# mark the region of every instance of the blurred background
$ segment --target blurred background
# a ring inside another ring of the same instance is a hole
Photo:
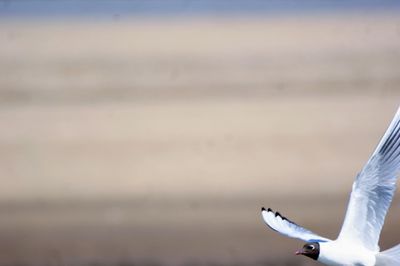
[[[327,237],[335,238],[341,226],[352,182],[380,139],[400,102],[400,4],[396,1],[311,1],[247,1],[141,0],[133,1],[37,0],[33,1],[2,0],[0,7],[0,266],[59,265],[66,266],[199,265],[319,265],[310,259],[293,255],[303,242],[281,236],[267,228],[261,220],[260,206],[277,209],[290,219]],[[399,243],[400,199],[396,196],[386,221],[381,239],[381,249]]]

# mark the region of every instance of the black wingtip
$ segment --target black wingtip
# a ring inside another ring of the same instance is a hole
[[[261,211],[266,211],[265,207],[263,207],[262,206]]]

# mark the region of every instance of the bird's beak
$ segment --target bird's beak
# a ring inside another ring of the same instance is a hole
[[[302,255],[303,254],[302,250],[299,250],[295,252],[295,255]]]

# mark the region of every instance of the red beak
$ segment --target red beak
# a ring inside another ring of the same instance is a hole
[[[302,255],[302,251],[300,250],[299,250],[295,252],[295,255]]]

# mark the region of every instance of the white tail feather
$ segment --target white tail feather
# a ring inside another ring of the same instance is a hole
[[[376,266],[395,266],[400,265],[400,244],[397,245],[389,249],[379,253],[376,256]]]

